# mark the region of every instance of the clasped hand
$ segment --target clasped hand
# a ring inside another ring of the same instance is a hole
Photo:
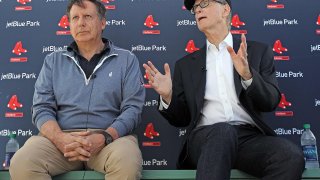
[[[97,133],[93,133],[88,131],[83,131],[85,132],[75,132],[67,133],[63,132],[61,136],[57,138],[59,139],[56,144],[58,148],[69,161],[89,161],[90,157],[94,154],[98,153],[99,152],[104,148],[105,144],[104,138],[103,135]]]

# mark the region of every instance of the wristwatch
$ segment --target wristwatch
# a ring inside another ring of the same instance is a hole
[[[105,145],[107,145],[113,142],[113,138],[108,132],[104,131],[101,132],[101,133],[105,138]]]

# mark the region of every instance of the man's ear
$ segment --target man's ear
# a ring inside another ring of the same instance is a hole
[[[229,5],[227,3],[224,7],[224,14],[226,18],[231,12],[231,9]]]
[[[102,28],[102,30],[104,30],[106,26],[106,18],[102,18],[101,22]]]

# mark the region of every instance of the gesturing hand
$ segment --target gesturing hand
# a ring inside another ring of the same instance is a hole
[[[248,62],[247,55],[248,57],[247,51],[247,47],[246,38],[244,34],[242,34],[241,37],[241,42],[240,47],[237,53],[236,54],[232,47],[228,46],[227,49],[230,54],[232,60],[235,68],[236,70],[239,74],[244,80],[248,80],[252,78],[252,74],[251,74]]]
[[[149,82],[148,82],[157,93],[162,97],[165,102],[169,104],[171,102],[172,92],[172,81],[170,72],[170,68],[168,64],[166,62],[164,65],[165,74],[160,73],[157,68],[153,65],[151,61],[148,61],[148,63],[143,65],[144,68],[149,80]]]

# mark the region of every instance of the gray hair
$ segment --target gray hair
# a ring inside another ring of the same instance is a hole
[[[230,12],[226,20],[227,24],[229,30],[231,30],[231,26],[232,14],[232,10],[230,6]],[[227,4],[228,4],[226,0],[221,0],[222,3]]]
[[[70,11],[73,5],[76,5],[83,8],[85,7],[84,2],[84,1],[88,1],[93,3],[94,4],[95,4],[98,14],[99,18],[101,19],[105,18],[106,13],[106,9],[105,7],[100,1],[96,0],[69,0],[69,1],[66,12],[67,15],[69,20],[70,20]]]

